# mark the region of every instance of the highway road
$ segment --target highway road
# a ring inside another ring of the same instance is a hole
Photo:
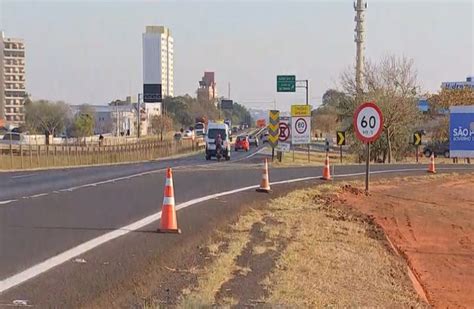
[[[274,191],[271,195],[254,193],[260,181],[263,155],[253,148],[251,152],[234,153],[230,162],[205,161],[203,154],[166,160],[123,165],[26,172],[2,173],[0,180],[0,303],[23,297],[31,299],[44,306],[63,307],[83,305],[100,294],[102,289],[112,289],[144,264],[154,254],[172,251],[170,257],[180,257],[176,246],[183,250],[191,248],[191,239],[204,238],[218,226],[252,203],[260,203],[294,188],[320,183],[321,167],[270,168],[270,177]],[[169,166],[174,168],[175,193],[178,211],[178,218],[183,234],[179,236],[164,235],[152,233],[158,226],[165,179],[164,169]],[[376,175],[425,174],[425,165],[373,165],[372,172]],[[364,165],[336,166],[336,180],[364,176]],[[90,263],[82,269],[77,269],[77,263],[70,262],[77,257],[98,261],[105,258],[107,263],[113,264],[109,270],[93,270],[98,265]],[[439,172],[474,172],[474,167],[467,165],[438,166]],[[48,295],[52,289],[61,291],[54,296]]]

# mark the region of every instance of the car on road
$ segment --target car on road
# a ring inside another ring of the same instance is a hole
[[[249,139],[247,136],[238,136],[236,139],[236,141],[234,147],[235,151],[242,150],[248,151],[250,150],[250,146]]]
[[[268,138],[269,134],[267,133],[263,133],[261,139],[262,143],[266,143],[268,142]]]
[[[259,141],[257,137],[258,136],[253,135],[249,135],[248,138],[250,146],[251,145],[255,145],[253,146],[258,147],[259,145]]]
[[[449,145],[449,141],[445,142],[433,142],[426,145],[423,150],[423,154],[427,157],[430,157],[433,152],[435,156],[442,155],[446,158],[450,158]]]
[[[185,130],[183,134],[183,137],[186,138],[192,138],[194,134],[194,132],[190,130]]]
[[[237,133],[239,129],[237,128],[239,127],[234,126],[232,129],[232,133]]]

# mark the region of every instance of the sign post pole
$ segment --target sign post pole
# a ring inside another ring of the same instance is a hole
[[[354,113],[353,119],[353,123],[355,131],[356,137],[361,141],[366,144],[366,166],[365,189],[366,194],[368,194],[369,190],[370,157],[370,143],[378,139],[382,132],[383,126],[383,117],[382,113],[380,109],[375,103],[371,102],[361,104]]]
[[[343,163],[342,154],[342,145],[340,145],[340,163],[342,164]]]
[[[336,141],[337,143],[340,147],[340,161],[341,165],[343,163],[342,156],[342,146],[346,144],[345,141],[345,131],[337,131],[336,134]]]
[[[420,162],[419,161],[419,147],[420,146],[416,145],[416,163]]]
[[[366,148],[366,169],[365,186],[365,190],[367,194],[369,191],[369,182],[370,164],[370,142],[368,142]]]

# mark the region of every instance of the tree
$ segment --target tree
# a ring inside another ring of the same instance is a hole
[[[370,101],[375,101],[382,111],[384,119],[384,134],[380,139],[373,143],[373,158],[383,157],[383,163],[386,159],[390,163],[394,154],[397,157],[402,157],[408,149],[409,145],[408,140],[411,135],[414,126],[421,115],[417,108],[417,92],[419,88],[418,84],[416,71],[412,60],[405,57],[398,57],[391,55],[383,58],[377,63],[368,61],[365,66],[363,85],[363,92],[359,94],[357,92],[353,70],[346,70],[341,76],[341,81],[342,87],[346,93],[350,95],[353,99],[345,102],[343,113],[344,118],[351,118],[355,109],[360,103]],[[363,147],[359,143],[359,151]]]
[[[80,106],[79,110],[74,118],[73,125],[73,132],[74,136],[83,138],[84,137],[90,136],[94,134],[95,118],[95,111],[93,107],[89,105],[85,104]]]
[[[154,134],[159,134],[160,136],[160,140],[163,140],[163,133],[165,133],[173,128],[173,119],[170,117],[166,115],[154,115],[151,121],[151,126],[153,130]]]
[[[33,133],[39,133],[44,134],[48,137],[50,135],[54,136],[64,130],[70,114],[70,108],[63,102],[52,102],[45,100],[38,100],[40,101],[28,102],[25,106],[25,125],[28,130]],[[50,139],[46,138],[47,142]]]
[[[322,100],[322,105],[312,112],[312,128],[320,131],[325,133],[334,132],[338,128],[345,129],[348,125],[343,122],[344,118],[343,113],[345,106],[345,102],[351,98],[343,92],[333,89],[328,89],[324,94]]]

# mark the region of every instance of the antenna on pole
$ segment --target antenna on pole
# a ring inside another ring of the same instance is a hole
[[[355,30],[354,41],[356,44],[356,73],[355,77],[357,94],[362,93],[362,87],[364,67],[364,53],[365,45],[364,47],[365,37],[365,10],[367,9],[367,5],[366,0],[357,0],[353,3],[356,14],[355,19],[356,25]]]

